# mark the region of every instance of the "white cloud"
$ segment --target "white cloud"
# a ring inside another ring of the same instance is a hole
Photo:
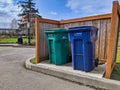
[[[68,0],[67,4],[66,5],[66,6],[75,11],[78,11],[79,8],[81,3],[80,4],[80,0]]]
[[[0,3],[13,3],[13,0],[1,0]]]
[[[1,23],[0,27],[2,27],[2,23],[7,23],[7,24],[12,22],[10,21],[14,18],[17,18],[17,15],[19,11],[18,8],[18,6],[14,4],[13,0],[0,0],[0,25]]]
[[[91,12],[92,14],[93,10],[93,7],[89,5],[88,6],[84,6],[80,9],[86,12]]]
[[[57,15],[57,12],[51,11],[50,14],[53,15]]]
[[[110,13],[112,9],[112,1],[115,1],[113,0],[68,0],[66,6],[66,7],[70,8],[73,12],[78,13],[83,13],[87,15],[90,14],[97,14],[106,13]]]

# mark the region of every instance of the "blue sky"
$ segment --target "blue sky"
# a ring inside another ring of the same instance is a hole
[[[112,7],[112,1],[115,1],[113,0],[34,0],[32,1],[36,2],[36,7],[39,11],[39,13],[42,17],[56,20],[66,19],[75,18],[83,17],[88,16],[100,14],[111,13]],[[9,25],[9,24],[13,18],[17,18],[17,14],[19,13],[19,9],[16,3],[20,0],[0,0],[0,26],[4,26]],[[120,0],[117,0],[119,1],[120,1]]]
[[[64,19],[66,19],[75,18],[87,16],[101,14],[106,13],[110,13],[112,8],[111,9],[112,5],[112,1],[114,0],[104,0],[104,3],[100,1],[103,1],[101,0],[46,0],[48,1],[42,0],[36,0],[36,2],[39,2],[35,5],[38,7],[41,16],[42,15],[43,17],[50,18],[59,20]]]

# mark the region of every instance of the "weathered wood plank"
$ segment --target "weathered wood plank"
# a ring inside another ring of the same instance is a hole
[[[93,20],[89,21],[78,22],[72,23],[62,24],[61,27],[67,27],[67,28],[71,27],[84,26],[88,26],[92,25],[97,27],[99,29],[98,32],[98,38],[96,42],[96,43],[95,58],[99,58],[101,60],[105,60],[106,59],[105,54],[106,56],[106,40],[107,42],[106,38],[107,40],[106,36],[107,38],[106,33],[109,33],[109,28],[107,27],[110,27],[110,22],[108,22],[112,19],[108,18],[106,19]]]
[[[61,23],[59,21],[55,20],[47,19],[43,18],[39,18],[39,22],[46,23],[55,24],[59,25]]]
[[[40,50],[39,52],[40,48],[40,37],[39,39],[40,35],[39,28],[40,30],[39,21],[37,17],[35,20],[35,30],[36,42],[36,63],[39,63],[40,61]]]
[[[95,46],[96,47],[95,52],[95,58],[99,58],[99,34],[100,30],[99,32],[100,28],[100,20],[94,20],[93,22],[92,20],[92,25],[97,27],[98,29],[98,34]]]
[[[73,19],[66,20],[62,20],[61,19],[60,24],[66,24],[71,23],[82,22],[94,20],[107,19],[111,18],[111,14],[105,14],[103,15],[99,15],[86,17]]]
[[[40,22],[39,27],[40,25],[40,44],[41,48],[39,49],[40,51],[40,56],[41,58],[48,57],[48,43],[47,43],[44,31],[45,30],[47,29],[58,28],[58,24],[54,24],[53,22],[53,24],[46,22],[48,23],[44,22]]]
[[[106,78],[110,78],[112,70],[114,66],[113,62],[114,63],[115,63],[116,53],[115,54],[116,50],[116,47],[117,49],[116,45],[118,38],[117,40],[118,36],[117,38],[118,34],[118,28],[119,14],[118,15],[119,9],[119,5],[118,1],[114,1],[113,4],[112,13],[111,24],[110,35],[108,40],[108,44],[107,59],[106,71],[105,76]]]

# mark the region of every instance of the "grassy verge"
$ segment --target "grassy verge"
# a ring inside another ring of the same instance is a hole
[[[118,80],[120,81],[120,63],[117,63],[114,68],[111,76],[111,79]]]
[[[120,47],[118,47],[118,50],[117,59],[116,63],[120,63]]]
[[[33,58],[29,61],[33,64],[36,64],[36,58]]]
[[[0,43],[17,43],[17,38],[4,38],[0,40]],[[28,40],[27,38],[23,38],[23,44],[25,44],[29,41]],[[35,39],[31,39],[31,43],[34,44],[35,43]]]
[[[117,58],[115,67],[114,67],[111,77],[111,79],[118,80],[120,81],[120,38],[119,36],[118,49]]]
[[[17,38],[4,38],[0,40],[0,43],[16,43],[17,42]]]

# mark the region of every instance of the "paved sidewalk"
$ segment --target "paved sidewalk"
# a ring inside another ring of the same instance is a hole
[[[25,60],[31,57],[35,56],[35,48],[27,48],[5,47],[0,47],[0,90],[97,90],[94,88],[90,87],[79,84],[77,84],[73,82],[71,82],[64,80],[51,76],[36,72],[28,70],[24,68],[24,64]]]
[[[48,62],[49,61],[42,61],[41,63],[37,64],[32,64],[31,65],[30,60],[29,58],[26,62],[26,66],[27,68],[35,71],[44,73],[55,76],[61,78],[65,79],[79,83],[81,83],[85,85],[93,86],[93,87],[105,89],[112,90],[120,90],[120,81],[111,80],[107,79],[101,77],[101,73],[103,75],[102,71],[104,71],[101,69],[104,69],[104,65],[99,66],[92,71],[93,72],[87,73],[81,71],[73,70],[70,64],[71,63],[60,66],[57,66]],[[96,70],[99,70],[100,73],[97,73]]]
[[[18,46],[20,44],[0,44],[0,46],[6,46],[4,47],[9,46]]]
[[[12,47],[10,46],[15,47],[29,48],[35,48],[35,45],[30,45],[18,44],[0,44],[0,47]]]

